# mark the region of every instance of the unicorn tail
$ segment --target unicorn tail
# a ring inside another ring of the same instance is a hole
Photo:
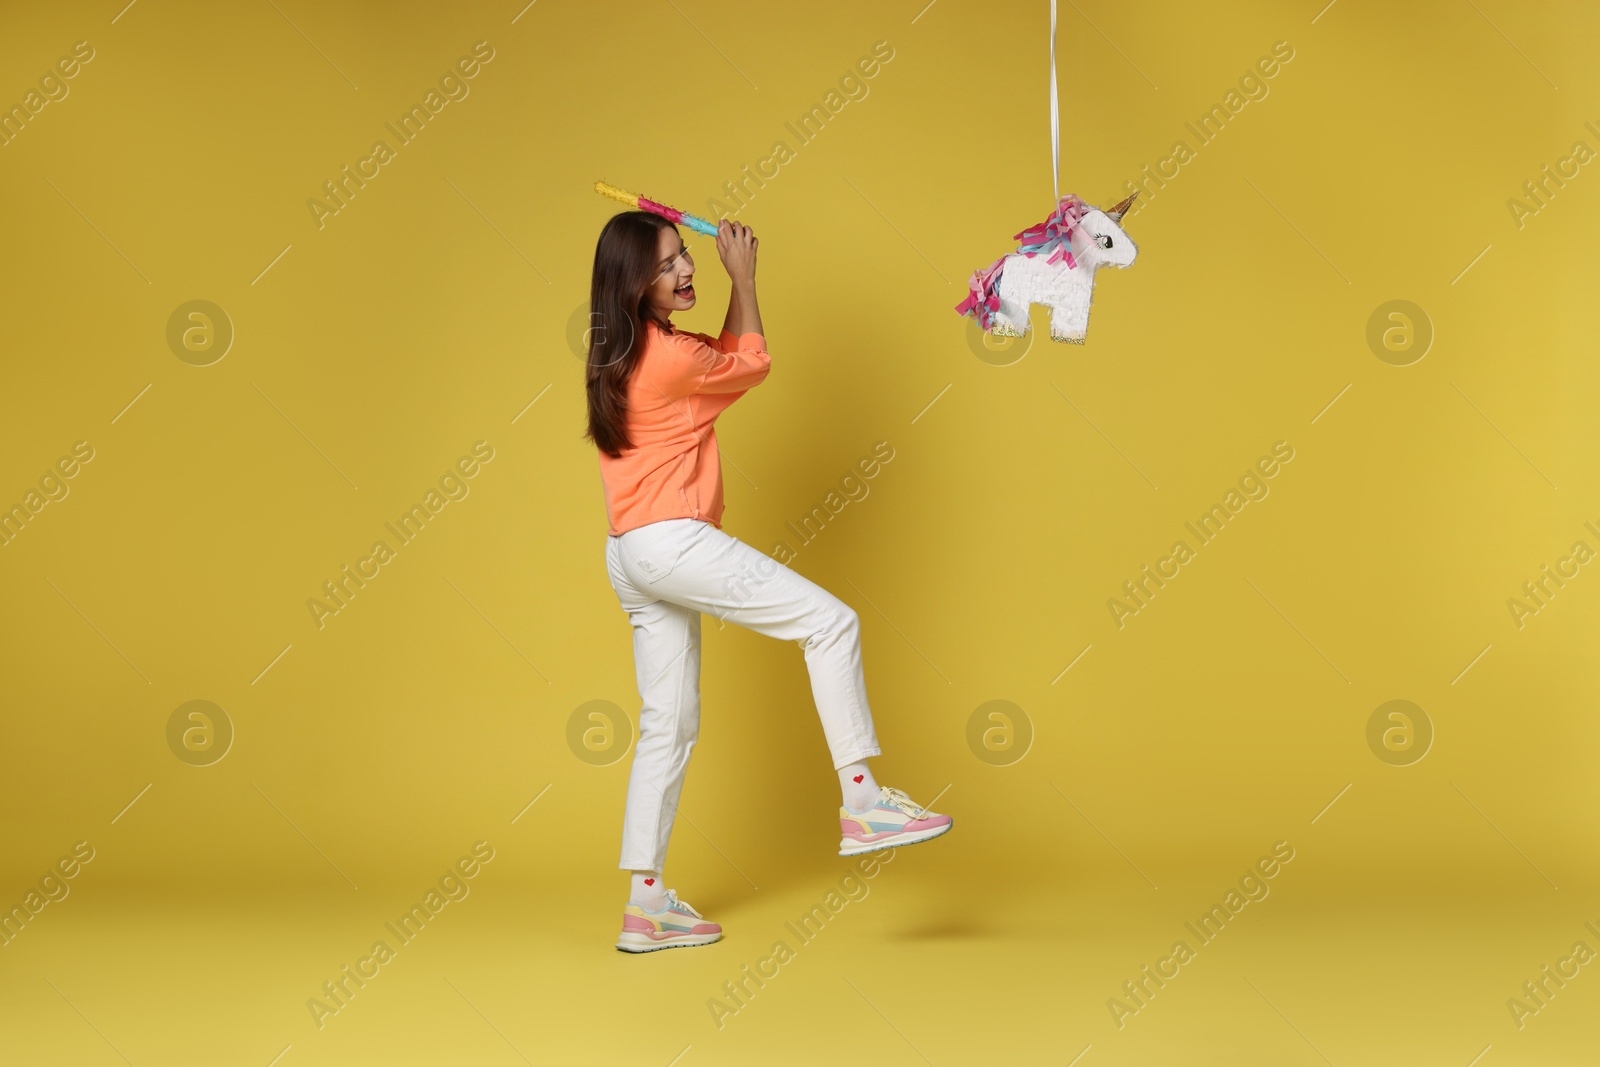
[[[990,265],[973,272],[968,281],[969,295],[954,309],[961,315],[975,315],[981,329],[988,331],[995,311],[999,308],[998,290],[1006,257],[1002,256]]]

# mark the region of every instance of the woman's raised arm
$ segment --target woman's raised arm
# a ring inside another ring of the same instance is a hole
[[[736,336],[752,333],[764,335],[756,294],[754,277],[758,242],[748,227],[733,220],[721,219],[718,226],[717,250],[732,283],[728,312],[723,327]]]

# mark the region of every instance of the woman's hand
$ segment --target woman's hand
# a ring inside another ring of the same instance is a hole
[[[753,286],[758,242],[749,227],[733,220],[725,218],[719,221],[716,242],[717,250],[726,270],[736,287],[743,283]]]

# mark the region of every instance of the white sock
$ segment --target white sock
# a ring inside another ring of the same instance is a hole
[[[839,769],[843,805],[852,812],[862,812],[870,808],[875,803],[880,790],[865,759],[861,760]]]
[[[641,906],[650,911],[658,911],[666,904],[665,889],[658,871],[637,870],[632,872],[629,903]]]

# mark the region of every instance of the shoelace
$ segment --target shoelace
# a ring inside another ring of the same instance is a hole
[[[908,794],[898,788],[883,786],[880,801],[889,803],[914,819],[919,819],[927,815],[927,809],[911,800]]]
[[[679,900],[674,889],[667,889],[665,893],[667,900],[667,908],[680,910],[692,915],[697,918],[703,918],[703,915],[691,906],[686,903]]]

